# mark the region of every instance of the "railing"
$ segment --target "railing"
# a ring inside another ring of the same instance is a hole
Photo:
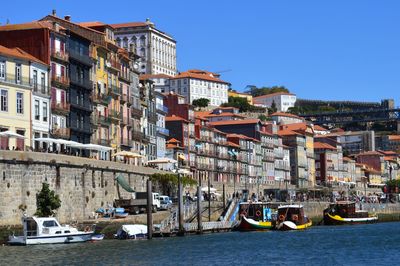
[[[52,56],[63,61],[68,61],[69,57],[69,54],[67,52],[63,51],[57,51],[53,48],[52,50],[51,48],[51,56]]]
[[[91,80],[87,79],[79,79],[73,76],[72,76],[70,80],[70,82],[82,87],[83,87],[90,90],[93,88],[93,82]]]
[[[121,67],[121,64],[114,59],[111,59],[107,61],[107,67],[112,68],[113,68],[118,71],[120,71]]]
[[[110,118],[106,116],[100,115],[99,118],[100,123],[103,125],[109,126],[111,122],[111,119]]]
[[[236,221],[222,221],[218,222],[203,222],[202,225],[202,230],[207,230],[205,231],[214,230],[227,230],[233,228],[233,227],[236,223]],[[184,226],[185,231],[191,232],[198,231],[198,223],[185,223]]]
[[[126,138],[121,138],[120,144],[122,145],[129,146],[130,146],[130,141]]]
[[[33,80],[27,77],[20,76],[18,82],[15,75],[6,74],[6,77],[4,78],[0,78],[0,81],[1,83],[16,84],[18,85],[31,87],[33,84]]]
[[[83,102],[79,100],[77,102],[77,99],[73,97],[71,103],[69,104],[75,108],[83,109],[84,110],[88,111],[92,111],[92,103],[89,101],[84,102],[83,100]]]
[[[69,112],[70,110],[70,104],[68,103],[61,103],[51,102],[51,107],[54,111],[55,110],[66,112]]]
[[[134,130],[133,132],[132,130],[132,138],[136,140],[141,140],[142,136],[142,132]]]
[[[166,136],[169,136],[169,131],[168,129],[157,126],[157,132]]]
[[[125,117],[123,113],[121,113],[121,122],[123,125],[127,125],[129,120],[130,120],[130,118],[126,116]]]
[[[122,94],[120,99],[121,103],[126,103],[128,100],[128,95],[125,93]]]
[[[50,94],[50,90],[48,86],[43,86],[40,84],[33,84],[33,92],[35,93],[39,93],[43,95],[49,96]]]
[[[93,60],[89,57],[89,54],[85,55],[80,53],[74,49],[70,49],[69,52],[69,57],[70,57],[76,60],[89,66],[93,66],[92,65]]]
[[[165,106],[160,104],[156,104],[156,109],[161,111],[165,113],[168,113],[168,108]]]
[[[51,132],[52,135],[56,137],[63,138],[69,138],[70,136],[70,129],[68,128],[53,128]]]
[[[114,85],[110,85],[108,86],[109,94],[110,95],[120,96],[121,93],[120,88]]]
[[[271,162],[274,162],[275,159],[273,155],[264,155],[263,158],[263,160]]]
[[[115,110],[110,110],[109,115],[110,118],[118,119],[122,118],[120,116],[120,112],[119,112]]]
[[[153,121],[157,121],[157,114],[153,112],[148,112],[148,119]]]
[[[222,217],[221,221],[225,221],[229,218],[232,213],[233,209],[235,208],[237,204],[237,200],[235,199],[236,200],[231,200],[229,204],[229,206],[224,216]]]
[[[107,139],[100,138],[102,139],[98,139],[98,144],[104,146],[110,146],[111,142],[111,140]]]
[[[142,115],[142,111],[141,109],[137,109],[137,108],[132,106],[131,109],[131,115],[137,117]]]
[[[68,77],[66,76],[58,76],[54,74],[51,76],[51,80],[56,83],[61,84],[59,85],[69,86],[70,81]]]
[[[99,124],[99,120],[100,120],[98,115],[93,113],[92,113],[91,117],[91,121],[92,125],[97,125]]]

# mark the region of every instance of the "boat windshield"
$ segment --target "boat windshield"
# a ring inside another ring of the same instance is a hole
[[[56,221],[52,220],[48,221],[44,221],[43,223],[43,227],[58,227],[58,223],[57,225]]]

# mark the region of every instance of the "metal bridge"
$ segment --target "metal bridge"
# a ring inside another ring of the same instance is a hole
[[[360,110],[337,112],[329,112],[313,114],[300,114],[299,116],[304,118],[314,124],[320,125],[325,124],[343,124],[356,123],[379,122],[383,122],[400,121],[400,108],[389,109],[387,108],[375,108],[373,109]]]

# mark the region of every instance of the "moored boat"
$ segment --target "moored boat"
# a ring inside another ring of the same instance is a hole
[[[80,231],[76,228],[68,225],[61,226],[57,220],[53,217],[22,217],[23,229],[23,236],[9,236],[9,241],[7,242],[11,245],[23,245],[46,244],[72,243],[83,242],[90,240],[94,232],[93,228],[87,227],[86,226],[85,231]]]
[[[240,203],[239,216],[240,214],[240,222],[237,229],[241,231],[269,230],[275,228],[276,219],[276,215],[273,210],[268,203],[257,202],[253,202],[249,203]]]
[[[360,210],[356,210],[356,203],[348,201],[340,201],[331,204],[328,208],[324,210],[324,225],[336,225],[353,224],[357,224],[372,223],[377,221],[378,217],[374,215],[370,215],[367,211]]]
[[[286,205],[278,207],[278,220],[276,224],[276,229],[285,231],[288,230],[300,230],[305,229],[311,226],[312,222],[308,217],[304,215],[304,210],[302,205]]]
[[[116,238],[121,239],[143,239],[147,237],[147,233],[148,233],[147,229],[147,225],[139,224],[129,224],[125,225],[122,225],[115,235]]]

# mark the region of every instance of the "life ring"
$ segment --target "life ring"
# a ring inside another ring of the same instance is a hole
[[[298,219],[298,215],[294,214],[293,216],[292,214],[292,219],[293,221],[297,221]]]
[[[279,220],[282,221],[286,218],[285,217],[282,213],[280,216],[279,214]]]
[[[261,211],[259,210],[256,211],[256,215],[257,217],[261,216]]]
[[[84,230],[85,232],[89,232],[90,231],[90,227],[88,226],[86,226]]]

